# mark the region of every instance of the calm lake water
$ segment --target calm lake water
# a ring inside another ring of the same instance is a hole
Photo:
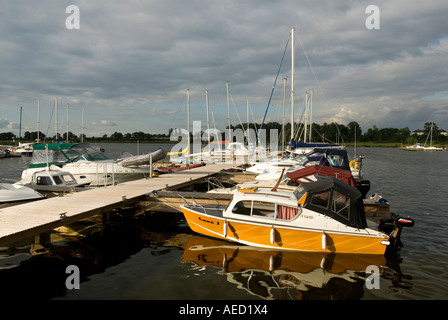
[[[372,182],[370,193],[379,193],[389,200],[393,212],[414,218],[416,222],[414,227],[403,231],[402,240],[404,244],[399,259],[371,258],[346,255],[328,255],[267,251],[216,241],[193,234],[180,214],[155,214],[127,220],[113,221],[84,238],[58,237],[54,234],[42,235],[39,241],[32,239],[8,248],[0,248],[0,296],[10,299],[27,298],[66,300],[90,299],[209,300],[291,300],[306,299],[423,300],[448,298],[448,246],[447,239],[448,211],[448,152],[412,152],[391,148],[357,148],[356,153],[366,155],[363,168],[364,177]],[[17,181],[23,168],[28,164],[29,158],[0,159],[0,182]],[[111,156],[118,157],[123,150],[135,154],[155,150],[160,145],[150,144],[101,144]],[[66,268],[70,265],[78,266],[81,276],[80,289],[68,290],[66,286]],[[366,268],[370,265],[379,266],[378,288],[369,288],[366,284]],[[349,154],[353,157],[353,149],[349,148]]]

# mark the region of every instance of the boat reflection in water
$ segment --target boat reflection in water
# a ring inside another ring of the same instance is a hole
[[[182,257],[182,262],[191,262],[203,266],[213,266],[223,268],[219,273],[226,275],[229,282],[259,298],[272,300],[331,299],[359,299],[363,296],[367,277],[372,274],[365,273],[369,266],[377,266],[380,273],[379,277],[388,279],[392,277],[393,287],[404,283],[400,279],[402,275],[398,272],[387,266],[386,256],[376,255],[366,255],[340,254],[263,249],[242,245],[238,245],[225,241],[194,235],[189,239]]]

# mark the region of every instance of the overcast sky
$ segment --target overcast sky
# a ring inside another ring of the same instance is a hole
[[[448,4],[445,0],[406,1],[402,0],[337,1],[265,0],[138,0],[122,1],[0,0],[0,132],[18,132],[20,107],[23,107],[22,132],[37,130],[37,100],[40,100],[40,130],[48,135],[55,135],[54,100],[58,98],[58,132],[66,131],[66,110],[69,103],[69,130],[78,135],[81,131],[81,110],[84,106],[84,131],[88,137],[121,132],[168,133],[169,128],[186,128],[187,89],[190,90],[190,120],[202,120],[202,128],[206,127],[205,90],[209,93],[211,124],[222,130],[227,122],[227,104],[226,81],[230,87],[232,125],[246,121],[247,100],[250,107],[250,119],[261,123],[291,29],[296,26],[295,102],[297,118],[301,115],[305,91],[314,90],[313,121],[321,124],[335,121],[344,124],[357,120],[364,132],[373,126],[417,129],[432,120],[441,128],[448,130]],[[282,122],[283,78],[287,77],[287,121],[290,111],[291,52],[288,46],[266,120]],[[379,29],[366,29],[366,7],[375,4],[380,10]],[[80,11],[80,29],[66,29],[66,20],[72,16],[65,9],[70,5],[77,5]]]

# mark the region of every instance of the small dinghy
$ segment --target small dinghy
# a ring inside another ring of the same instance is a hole
[[[0,183],[0,204],[4,204],[24,201],[28,201],[40,199],[44,198],[45,196],[31,188],[18,184]]]
[[[167,154],[164,149],[160,148],[158,148],[158,149],[150,153],[149,153],[133,156],[128,157],[121,159],[118,160],[119,164],[123,166],[124,167],[131,167],[135,166],[146,165],[150,163],[151,160],[154,164],[154,162],[162,160],[166,157]]]

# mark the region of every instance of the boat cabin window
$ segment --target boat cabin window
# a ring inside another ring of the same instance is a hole
[[[275,212],[275,203],[259,201],[253,201],[253,206],[252,215],[257,216],[272,217],[273,219]]]
[[[37,185],[52,185],[52,181],[51,181],[50,177],[44,176],[38,176],[36,181]]]
[[[251,208],[252,204],[251,201],[240,201],[233,207],[232,212],[236,214],[240,214],[250,216],[251,214]]]
[[[63,183],[62,179],[58,176],[53,176],[53,180],[55,181],[56,185],[60,185],[63,184]]]
[[[340,193],[336,191],[333,192],[333,197],[332,201],[331,210],[341,216],[348,220],[349,220],[349,215],[350,209],[349,211],[350,205],[350,198],[347,196]]]
[[[330,164],[333,167],[342,167],[345,165],[343,156],[337,155],[328,155],[326,159]]]
[[[73,182],[74,180],[72,176],[67,174],[63,175],[62,174],[62,179],[66,182]]]
[[[312,195],[310,203],[313,205],[324,208],[328,208],[329,194],[328,190],[327,192],[325,192],[314,194]]]
[[[248,216],[265,217],[274,219],[275,218],[283,220],[292,220],[298,216],[301,212],[300,208],[281,205],[277,205],[271,202],[257,201],[250,201],[240,201],[233,207],[232,212],[236,214],[239,214]]]
[[[292,220],[300,213],[300,209],[298,208],[280,205],[278,205],[277,208],[277,219],[288,220]]]

